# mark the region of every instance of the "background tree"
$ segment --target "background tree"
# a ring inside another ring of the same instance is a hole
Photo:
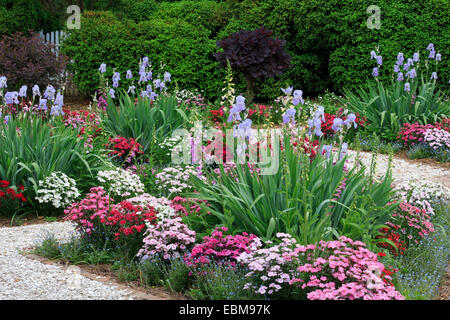
[[[217,46],[223,49],[223,52],[219,52],[215,54],[216,59],[225,67],[228,59],[232,68],[241,72],[245,77],[247,84],[247,96],[248,100],[252,101],[254,96],[254,85],[256,80],[263,78],[269,78],[280,75],[290,66],[291,57],[283,48],[285,41],[272,37],[273,32],[262,27],[255,30],[242,30],[233,34],[227,38],[217,42]]]

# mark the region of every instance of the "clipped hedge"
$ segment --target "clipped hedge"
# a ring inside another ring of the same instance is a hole
[[[16,32],[28,33],[29,30],[39,31],[43,30],[47,32],[61,28],[60,23],[54,14],[47,12],[39,0],[0,0],[0,35],[12,34]]]
[[[450,7],[447,0],[410,1],[406,0],[383,0],[375,2],[380,9],[381,29],[369,29],[366,22],[369,16],[366,11],[368,7],[374,3],[369,0],[354,1],[346,0],[315,1],[302,1],[299,11],[298,23],[303,27],[297,31],[301,46],[317,50],[328,56],[328,70],[332,85],[332,89],[339,91],[344,87],[353,87],[364,85],[367,78],[371,77],[372,70],[375,65],[374,61],[370,59],[370,52],[379,46],[383,61],[380,78],[385,79],[390,78],[396,58],[398,52],[403,52],[407,58],[412,57],[414,52],[420,51],[422,61],[429,56],[425,49],[429,43],[434,43],[435,49],[442,54],[443,59],[439,66],[438,83],[441,89],[448,88],[448,82],[450,75],[450,18]]]
[[[62,47],[62,51],[76,61],[68,67],[75,73],[74,79],[80,90],[89,92],[96,88],[99,82],[98,70],[100,63],[106,63],[108,67],[106,77],[111,77],[113,67],[123,74],[130,68],[136,77],[138,70],[138,60],[146,55],[151,59],[155,76],[159,70],[160,63],[164,63],[166,71],[170,72],[180,88],[185,88],[189,89],[200,88],[208,95],[212,95],[220,90],[222,74],[212,56],[215,51],[215,42],[209,38],[209,31],[201,26],[194,27],[185,21],[177,19],[170,20],[156,19],[137,23],[131,20],[125,19],[120,20],[110,12],[84,12],[81,23],[83,27],[79,30],[73,31]]]
[[[381,0],[376,3],[381,9],[381,29],[368,29],[366,23],[369,15],[366,10],[373,3],[368,0],[355,1],[347,0],[251,0],[235,1],[187,0],[174,2],[150,0],[122,0],[122,8],[114,14],[102,12],[85,12],[81,31],[75,31],[65,47],[66,51],[77,63],[71,67],[78,72],[75,80],[83,90],[92,90],[98,80],[96,73],[99,64],[103,61],[109,65],[115,65],[123,72],[128,68],[135,67],[134,63],[143,55],[147,55],[155,62],[163,61],[181,87],[188,89],[203,89],[208,98],[213,99],[219,96],[224,74],[213,57],[217,49],[214,43],[241,29],[254,29],[262,25],[274,32],[274,37],[287,40],[286,49],[292,58],[292,67],[280,77],[259,82],[256,87],[257,101],[269,101],[281,94],[279,88],[289,84],[304,91],[308,95],[319,94],[327,88],[339,93],[346,87],[365,85],[366,79],[371,77],[374,61],[370,59],[370,52],[379,46],[383,61],[380,79],[387,79],[392,70],[396,55],[399,51],[410,57],[415,51],[420,50],[422,59],[427,57],[425,49],[431,41],[442,55],[438,76],[438,87],[447,91],[450,74],[450,8],[447,0],[428,0],[422,1],[400,0]],[[237,92],[245,92],[245,80],[237,73],[234,78],[238,81]]]

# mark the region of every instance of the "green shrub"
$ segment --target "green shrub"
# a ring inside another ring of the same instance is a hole
[[[130,69],[136,75],[138,71],[137,61],[146,55],[151,59],[153,66],[159,67],[161,63],[165,65],[165,70],[171,73],[180,88],[193,90],[202,88],[207,96],[217,94],[220,90],[223,71],[218,69],[218,63],[214,61],[212,56],[215,51],[215,42],[209,38],[210,32],[200,25],[192,25],[180,19],[166,20],[163,17],[138,23],[126,19],[120,20],[111,13],[107,12],[84,12],[82,19],[83,28],[79,30],[72,30],[68,39],[66,39],[61,50],[76,62],[68,67],[75,72],[74,80],[81,91],[92,92],[99,84],[98,70],[100,63],[104,63],[117,69],[117,71],[123,74]],[[112,77],[112,68],[108,68],[107,77]]]
[[[0,0],[0,35],[11,34],[19,31],[23,33],[28,33],[29,30],[49,32],[62,28],[58,19],[57,20],[55,15],[48,11],[43,6],[39,0]]]
[[[326,1],[322,0],[302,1],[296,18],[300,28],[298,32],[299,46],[309,48],[326,56],[329,74],[333,89],[340,91],[345,87],[354,87],[365,85],[366,78],[370,77],[372,70],[370,57],[367,53],[380,46],[381,54],[385,60],[383,64],[389,71],[394,64],[397,53],[402,51],[408,58],[416,51],[425,47],[432,42],[444,57],[449,57],[450,51],[448,44],[450,40],[450,32],[448,28],[450,21],[450,8],[447,0],[407,1],[409,0],[377,1],[376,5],[380,7],[381,23],[381,29],[368,29],[366,22],[370,15],[366,11],[373,1],[365,0],[361,1],[339,0]],[[450,75],[450,60],[446,58],[440,67],[440,74],[438,84],[442,89],[446,86]],[[385,74],[382,78],[385,80],[390,78]]]
[[[260,101],[269,101],[279,96],[278,88],[290,85],[301,89],[308,95],[319,94],[327,88],[338,93],[344,88],[364,85],[372,70],[369,52],[379,45],[383,56],[390,57],[383,62],[389,69],[393,65],[396,54],[401,51],[407,56],[433,42],[444,58],[441,64],[438,85],[440,89],[446,88],[450,72],[450,57],[449,7],[446,0],[410,1],[406,0],[380,1],[376,3],[381,8],[381,29],[368,29],[366,24],[369,14],[365,11],[373,3],[368,0],[359,1],[323,0],[302,1],[292,0],[191,1],[122,0],[122,9],[115,11],[120,20],[111,13],[83,12],[82,30],[73,30],[65,52],[75,60],[74,70],[78,71],[75,80],[82,90],[91,91],[99,81],[94,71],[102,61],[126,72],[138,58],[146,55],[158,62],[163,61],[182,89],[203,89],[210,100],[219,97],[223,70],[218,70],[212,54],[216,52],[215,42],[243,29],[250,30],[261,26],[274,31],[274,36],[287,41],[286,50],[292,57],[292,66],[279,78],[262,81],[255,86],[256,98]],[[245,79],[238,73],[235,78],[238,83],[237,92],[242,93],[245,89]],[[158,54],[154,54],[152,47],[136,48],[145,40],[152,40],[151,45],[158,48]],[[140,28],[139,37],[134,33]],[[389,76],[383,75],[385,81]]]

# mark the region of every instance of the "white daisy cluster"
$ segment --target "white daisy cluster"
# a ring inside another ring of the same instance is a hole
[[[172,137],[164,139],[164,140],[159,146],[163,151],[165,155],[170,157],[172,154],[172,150],[175,148],[177,151],[177,153],[181,153],[182,149],[182,145],[179,143],[183,140],[183,136],[178,136],[176,137]]]
[[[80,195],[80,193],[76,186],[75,180],[70,178],[65,174],[61,172],[54,172],[44,180],[39,180],[36,200],[40,203],[48,203],[52,204],[56,208],[64,208],[73,203]]]
[[[195,175],[203,178],[193,166],[180,167],[182,166],[176,166],[174,167],[169,167],[164,169],[160,172],[156,174],[156,182],[159,186],[159,190],[168,190],[171,194],[174,193],[178,194],[186,192],[190,190],[191,186],[189,182],[191,175]]]
[[[120,168],[117,168],[112,170],[102,171],[99,172],[97,178],[101,185],[108,192],[112,198],[116,200],[117,197],[121,197],[123,198],[137,196],[144,192],[144,186],[139,177],[139,176]]]
[[[144,208],[149,206],[154,208],[156,212],[156,217],[160,220],[168,218],[175,218],[176,214],[175,210],[170,206],[171,202],[167,198],[163,197],[159,198],[154,197],[146,193],[145,193],[133,198],[127,199],[127,201],[133,204]]]

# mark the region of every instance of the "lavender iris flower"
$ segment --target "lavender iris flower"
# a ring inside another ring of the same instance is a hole
[[[415,72],[415,68],[412,68],[411,70],[406,73],[406,76],[410,78],[410,79],[414,79],[417,75],[416,70]]]
[[[7,78],[5,76],[1,76],[0,79],[0,89],[7,88]]]
[[[62,95],[58,92],[54,103],[61,109],[62,109],[64,103],[63,102],[63,95]]]
[[[126,79],[131,79],[134,77],[132,75],[132,71],[130,70],[128,70],[126,74]]]
[[[441,61],[441,55],[442,54],[438,53],[437,52],[435,60],[437,61]]]
[[[5,116],[4,119],[5,124],[8,125],[10,117],[11,116]]]
[[[147,98],[145,97],[149,98],[150,97],[150,93],[148,91],[144,90],[142,91],[140,96],[143,98]]]
[[[399,72],[398,74],[397,81],[403,81],[404,80],[404,76],[402,72]]]
[[[236,126],[235,125],[235,129],[234,136],[237,137],[247,138],[251,137],[251,127],[252,121],[249,119],[245,119],[245,120]]]
[[[432,43],[430,43],[426,49],[430,51],[430,50],[434,50],[434,44]]]
[[[291,119],[294,125],[295,123],[295,117],[296,109],[294,108],[289,108],[283,116],[283,122],[285,123],[289,123]]]
[[[343,126],[343,120],[339,118],[335,118],[333,121],[332,130],[336,132],[341,131]]]
[[[146,73],[146,81],[151,81],[152,79],[152,72],[150,71]]]
[[[348,115],[346,120],[344,121],[344,125],[345,125],[349,128],[350,128],[352,123],[353,123],[355,130],[357,127],[356,118],[355,114],[352,113]]]
[[[38,95],[40,96],[40,90],[38,85],[34,85],[32,89],[33,97],[33,98]]]
[[[241,117],[239,113],[242,111],[242,107],[241,107],[237,104],[235,104],[230,110],[230,114],[228,118],[228,122],[231,122],[235,120],[241,121]]]
[[[111,88],[109,92],[109,93],[111,97],[111,98],[115,99],[115,90]]]
[[[293,90],[293,86],[291,86],[285,89],[281,88],[280,89],[287,95],[291,95],[291,94]]]
[[[159,79],[157,79],[153,81],[155,89],[156,89],[160,88],[161,84],[161,80]]]
[[[154,93],[156,92],[151,92],[150,95],[150,100],[153,101],[155,100],[158,95],[159,94]]]
[[[430,58],[434,59],[435,57],[435,55],[436,53],[434,49],[432,50],[431,50],[428,58]]]
[[[19,93],[19,97],[26,97],[27,95],[27,87],[28,86],[24,85],[20,88]]]
[[[438,79],[437,74],[436,72],[433,72],[431,76],[431,80],[435,79],[436,81]]]
[[[323,155],[325,151],[326,153],[326,157],[329,158],[331,154],[332,148],[332,144],[328,145],[324,145],[321,150],[321,152]]]
[[[322,106],[318,106],[318,108],[315,112],[315,117],[320,118],[322,118],[323,123],[325,121],[324,112],[324,107]]]
[[[164,75],[163,81],[166,82],[171,82],[171,74],[169,72],[165,72]]]
[[[315,134],[320,137],[320,136],[324,135],[323,134],[321,130],[321,120],[318,118],[315,118],[308,120],[309,128],[309,135],[313,134],[311,132],[313,128],[314,130],[314,134]]]
[[[377,64],[381,66],[382,64],[382,56],[378,56],[376,57],[377,63]]]
[[[119,86],[120,74],[119,72],[114,72],[112,80],[113,80],[113,85],[111,85],[115,88],[117,88]]]
[[[106,71],[106,64],[102,63],[100,66],[100,68],[98,69],[101,73],[105,73]]]
[[[403,64],[404,58],[404,57],[403,53],[399,52],[401,53],[398,53],[397,58],[397,63],[399,66]]]
[[[127,92],[128,93],[130,93],[131,92],[134,96],[136,87],[133,85],[131,86],[129,86],[129,88]]]
[[[235,120],[241,121],[241,119],[240,114],[239,114],[241,110],[240,110],[239,106],[235,105],[230,109],[230,114],[228,120],[226,121],[231,122]]]
[[[407,83],[405,83],[404,90],[405,91],[411,92],[410,91],[410,85],[407,81]]]
[[[5,101],[7,105],[14,104],[19,104],[18,96],[19,96],[18,92],[14,91],[15,92],[7,92],[5,95]]]
[[[418,62],[419,60],[419,52],[415,52],[413,56],[413,62]]]
[[[53,100],[55,96],[56,91],[54,87],[52,85],[48,85],[45,92],[44,93],[44,97],[50,100]]]
[[[141,64],[139,71],[140,78],[138,82],[139,83],[148,81],[147,78],[147,73],[144,66],[142,65]]]
[[[142,60],[142,64],[144,68],[148,66],[149,66],[149,59],[148,57],[144,57]]]
[[[43,111],[47,110],[47,99],[43,99],[41,98],[39,103],[39,107],[38,110],[45,110]]]
[[[292,103],[296,106],[297,105],[301,102],[303,106],[304,102],[304,99],[303,101],[302,94],[303,94],[302,90],[295,90],[293,94],[293,99]]]
[[[370,55],[371,53],[371,59],[374,59],[375,58],[376,60],[377,56],[375,51],[371,51]]]
[[[64,111],[63,113],[62,108],[57,105],[54,105],[51,109],[50,115],[53,116],[57,116],[64,115]]]
[[[396,64],[394,66],[394,72],[396,72],[396,73],[400,71],[400,66]]]
[[[341,147],[341,149],[339,159],[342,159],[345,155],[347,152],[348,148],[348,144],[345,142],[344,142]]]
[[[372,76],[377,77],[379,75],[378,70],[378,68],[376,67],[374,68],[373,69]]]
[[[240,95],[236,97],[236,105],[239,105],[240,107],[244,106],[245,109],[245,98],[241,95]]]

